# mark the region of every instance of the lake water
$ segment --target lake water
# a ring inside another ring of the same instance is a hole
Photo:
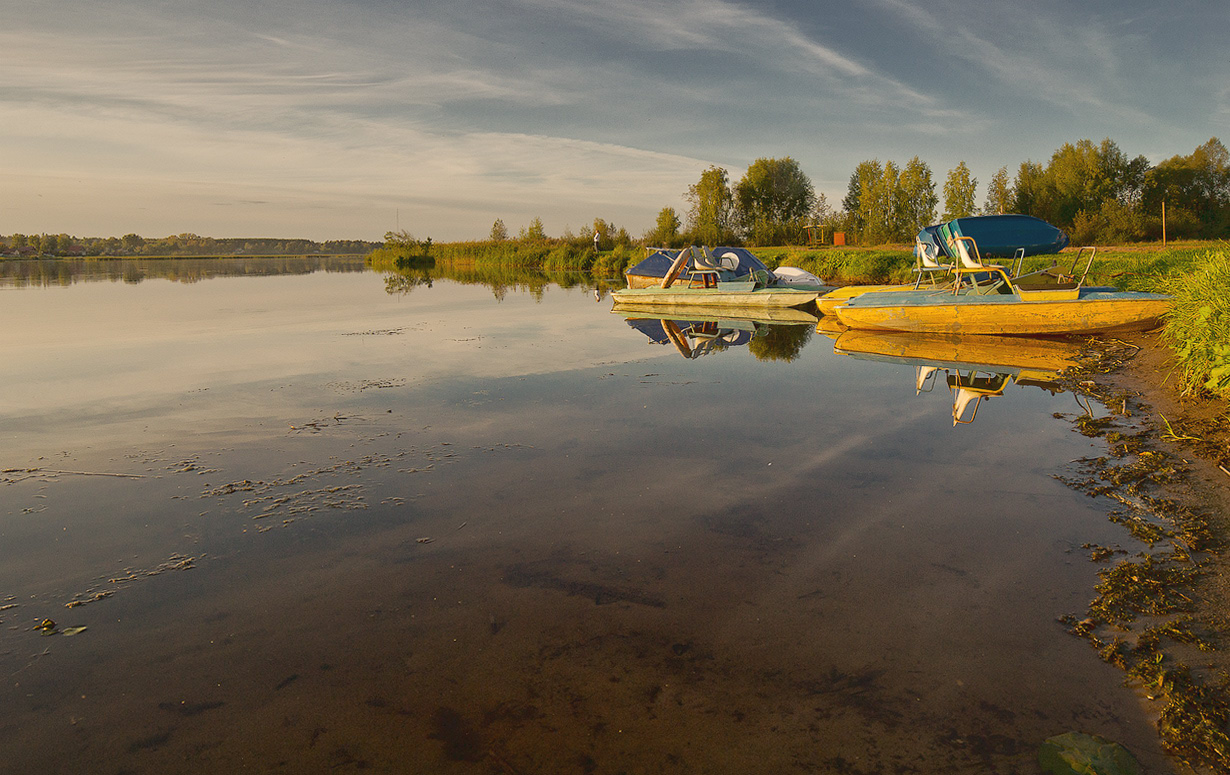
[[[1078,730],[1124,743],[1151,772],[1170,772],[1143,701],[1058,616],[1084,613],[1098,577],[1083,544],[1137,547],[1101,504],[1055,480],[1076,459],[1102,450],[1053,414],[1083,412],[1073,397],[1023,373],[986,388],[973,423],[953,425],[952,368],[916,389],[919,362],[847,355],[813,325],[627,322],[593,286],[386,279],[351,261],[6,263],[0,301],[0,761],[5,772],[378,772],[461,773],[1038,772],[1036,749],[1047,737]]]

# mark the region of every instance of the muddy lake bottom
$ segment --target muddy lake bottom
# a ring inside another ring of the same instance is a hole
[[[65,285],[0,285],[4,402],[0,416],[0,770],[56,772],[739,773],[1035,772],[1042,741],[1075,730],[1124,744],[1152,774],[1178,771],[1160,751],[1151,706],[1057,618],[1085,611],[1098,579],[1086,545],[1141,549],[1107,514],[1108,507],[1056,480],[1075,460],[1104,451],[1061,416],[1083,411],[1070,395],[1016,383],[984,402],[973,424],[953,426],[950,390],[916,391],[917,367],[848,357],[814,328],[792,327],[787,358],[763,347],[776,333],[732,334],[704,357],[686,358],[618,315],[591,288],[499,289],[444,280],[393,294],[381,274],[356,270],[131,282],[84,275]]]

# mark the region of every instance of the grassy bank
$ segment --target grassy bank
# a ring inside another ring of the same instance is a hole
[[[1172,295],[1175,301],[1166,321],[1163,337],[1175,352],[1179,362],[1180,378],[1184,392],[1188,394],[1205,391],[1230,400],[1230,250],[1223,248],[1205,251],[1188,271],[1172,273],[1160,278],[1160,289]]]

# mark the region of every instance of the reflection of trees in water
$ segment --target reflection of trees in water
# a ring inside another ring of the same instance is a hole
[[[123,258],[1,260],[0,265],[0,284],[12,286],[63,286],[81,282],[118,281],[134,284],[151,279],[161,279],[186,283],[221,277],[251,276],[302,275],[320,271],[345,273],[367,271],[363,259],[357,256],[289,256],[285,257],[233,258]]]
[[[406,295],[419,286],[432,287],[432,278],[426,270],[403,270],[398,272],[390,273],[385,276],[385,284],[386,292],[391,295]]]
[[[446,279],[463,284],[488,286],[498,301],[502,301],[510,291],[526,293],[540,302],[546,290],[552,283],[566,289],[579,286],[588,287],[592,282],[587,274],[574,272],[562,273],[548,273],[535,268],[488,265],[484,266],[468,262],[454,262],[437,260],[432,267],[399,266],[394,263],[382,263],[370,262],[373,268],[386,273],[386,291],[391,294],[406,294],[420,285],[430,286],[433,280]]]
[[[757,335],[748,344],[749,350],[760,361],[779,361],[792,362],[798,358],[803,348],[810,340],[815,327],[808,325],[762,324],[758,329]]]

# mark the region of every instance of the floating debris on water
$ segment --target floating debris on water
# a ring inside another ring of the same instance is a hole
[[[180,554],[174,554],[165,561],[152,568],[144,569],[125,568],[122,575],[108,578],[106,582],[109,586],[103,589],[93,587],[77,594],[64,605],[68,608],[74,608],[108,598],[131,583],[150,577],[158,576],[169,571],[188,570],[194,568],[197,558]]]

